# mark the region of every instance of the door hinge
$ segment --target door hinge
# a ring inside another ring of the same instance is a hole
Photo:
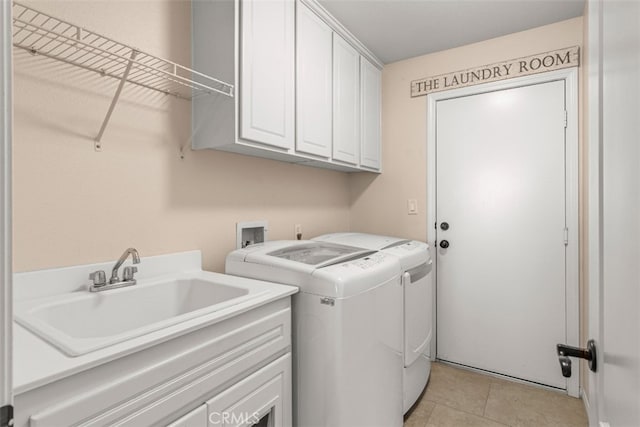
[[[5,405],[0,408],[0,427],[12,427],[14,424],[14,409],[12,405]]]
[[[568,114],[567,110],[564,110],[564,128],[566,129],[568,125]]]
[[[564,245],[567,246],[569,241],[569,237],[568,228],[565,227],[564,230]]]

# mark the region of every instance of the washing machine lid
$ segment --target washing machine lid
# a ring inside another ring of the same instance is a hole
[[[359,258],[365,257],[376,252],[371,250],[362,248],[326,242],[308,241],[275,241],[249,247],[242,251],[243,262],[282,268],[294,271],[311,273],[317,269]]]
[[[395,237],[360,233],[345,232],[341,233],[332,233],[319,236],[311,240],[328,242],[359,247],[374,250],[382,250],[408,243],[410,240]]]
[[[428,244],[414,240],[410,240],[394,237],[361,233],[350,233],[335,233],[327,234],[314,238],[313,240],[343,244],[375,250],[383,251],[399,258],[403,269],[407,270],[413,268],[422,264],[430,262],[429,248]]]
[[[376,251],[367,250],[360,248],[332,243],[318,242],[310,242],[307,244],[287,247],[270,252],[265,255],[293,262],[301,263],[319,268],[328,266],[363,257]]]

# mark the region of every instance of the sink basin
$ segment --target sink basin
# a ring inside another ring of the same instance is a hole
[[[76,292],[43,299],[19,302],[15,308],[15,318],[18,323],[54,345],[70,356],[77,356],[174,325],[191,319],[225,309],[258,296],[264,293],[247,287],[219,283],[213,280],[194,277],[149,280],[129,287],[93,293],[87,292]]]

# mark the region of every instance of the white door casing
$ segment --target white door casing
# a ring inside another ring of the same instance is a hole
[[[12,2],[4,0],[0,6],[0,44],[1,48],[0,77],[1,86],[0,91],[0,99],[2,103],[0,115],[0,279],[0,402],[3,418],[9,415],[7,409],[13,406],[12,379],[13,374],[12,367],[12,330],[13,318],[12,303],[11,222],[11,160],[12,126],[12,35],[11,13]]]
[[[566,103],[565,108],[567,112],[566,145],[566,170],[567,182],[565,199],[566,207],[566,225],[568,229],[568,245],[566,249],[566,340],[559,341],[572,345],[578,345],[578,211],[578,150],[577,127],[577,69],[568,69],[525,77],[431,94],[427,96],[428,110],[428,119],[427,160],[428,168],[427,199],[428,243],[435,247],[437,235],[434,225],[437,220],[447,222],[447,218],[436,218],[436,104],[440,101],[482,93],[513,89],[524,86],[541,84],[553,81],[562,81],[566,88]],[[578,396],[579,379],[577,366],[573,375],[566,383],[568,393],[573,396]],[[555,356],[555,347],[549,350],[551,356]],[[491,248],[492,242],[486,242],[486,248]],[[558,376],[560,369],[555,358]],[[434,273],[438,275],[437,261]],[[436,349],[432,347],[432,354],[436,354]],[[496,231],[500,230],[499,224],[496,224]],[[442,254],[436,254],[437,259]],[[559,233],[562,237],[562,228]]]
[[[588,31],[587,49],[588,53],[587,98],[588,102],[587,109],[588,177],[588,271],[587,275],[588,285],[588,337],[596,341],[596,357],[602,361],[603,357],[602,351],[601,328],[601,285],[602,281],[601,256],[601,195],[602,191],[601,142],[600,127],[602,108],[601,101],[601,56],[600,37],[601,2],[597,0],[589,0],[585,18]],[[587,411],[591,426],[596,425],[600,414],[605,413],[599,406],[603,404],[604,399],[597,399],[598,391],[603,388],[599,382],[602,377],[600,373],[589,372],[587,392],[584,397]]]

